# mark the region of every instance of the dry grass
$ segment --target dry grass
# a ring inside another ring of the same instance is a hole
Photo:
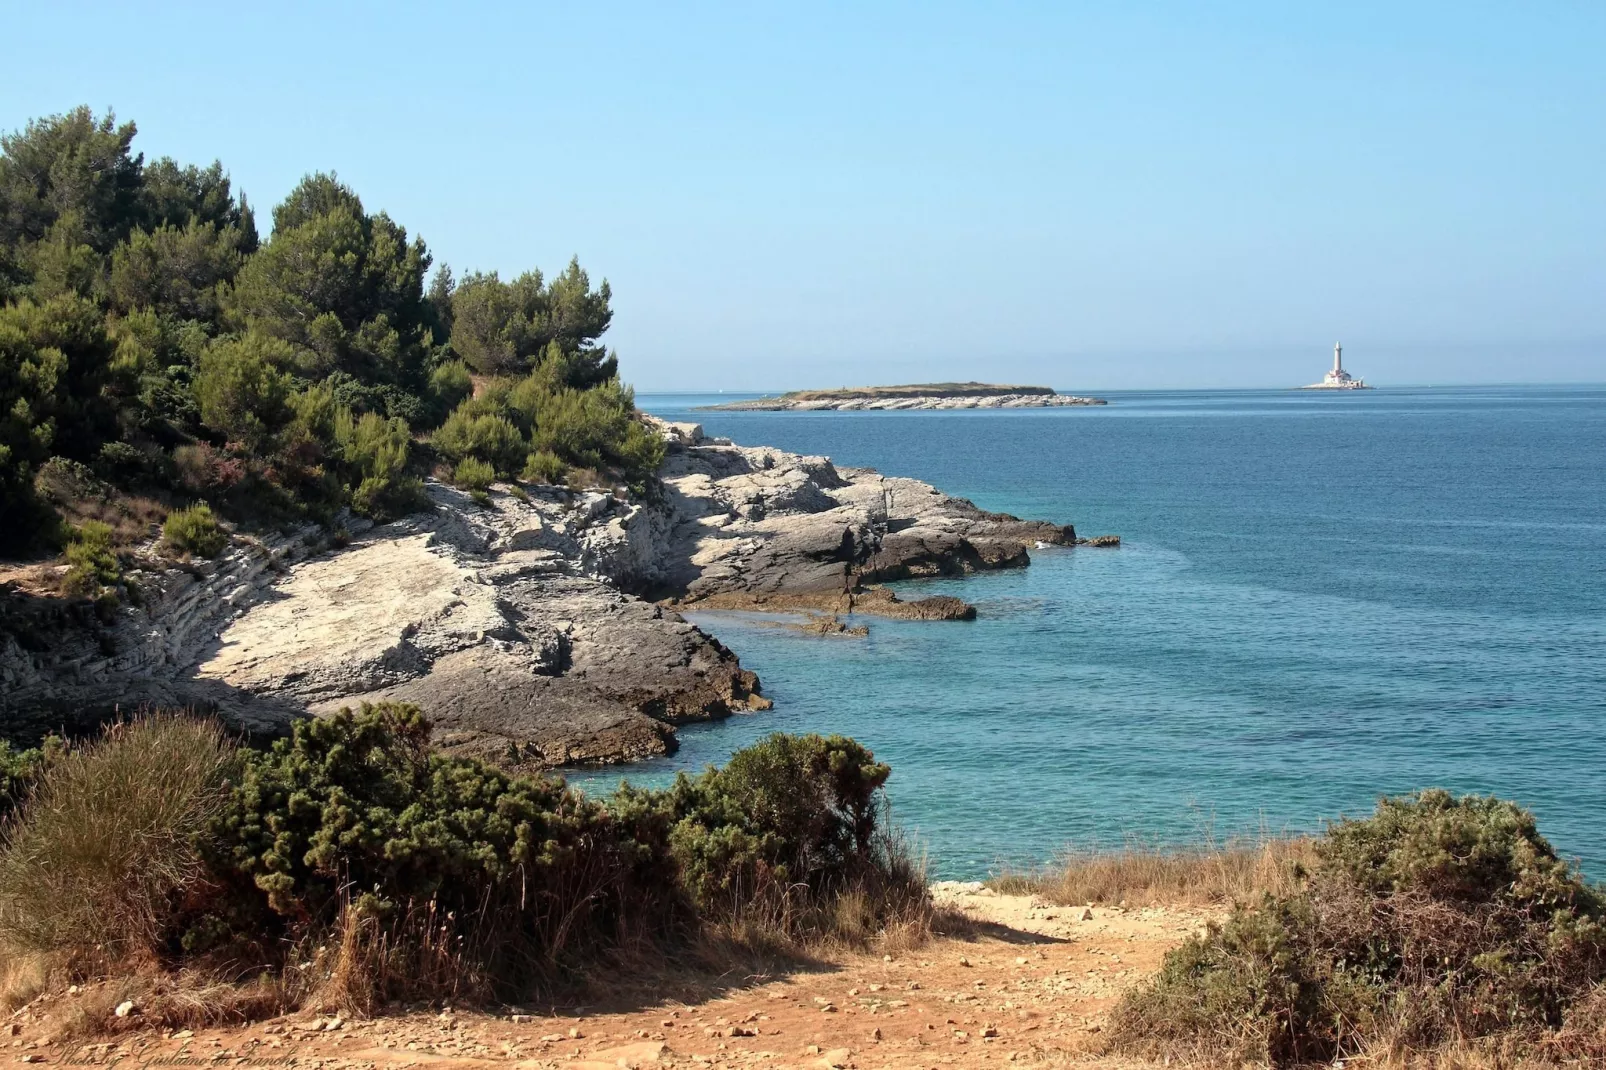
[[[168,514],[168,508],[150,497],[115,494],[110,499],[89,498],[72,501],[58,507],[64,519],[78,527],[87,521],[99,521],[111,527],[113,546],[124,547],[140,544],[152,538]]]
[[[189,970],[173,973],[151,971],[122,974],[49,999],[37,1010],[45,1020],[45,1030],[56,1042],[78,1040],[138,1030],[200,1028],[259,1020],[283,1014],[292,1007],[284,986],[278,978],[265,974],[243,979],[234,979],[202,971]],[[122,1018],[115,1013],[118,1005],[131,1003],[134,1011]]]
[[[1000,893],[1037,895],[1061,905],[1124,903],[1130,906],[1210,906],[1244,900],[1264,892],[1282,896],[1295,890],[1301,874],[1314,861],[1314,841],[1307,837],[1260,837],[1252,841],[1232,840],[1221,845],[1177,850],[1134,843],[1119,849],[1092,849],[1067,853],[1057,864],[1036,872],[1007,873],[987,883]]]
[[[303,954],[293,955],[286,982],[294,1002],[351,1015],[372,1016],[393,999],[428,1002],[487,1001],[494,986],[475,956],[466,952],[464,934],[456,918],[441,910],[434,901],[403,907],[386,917],[349,901],[344,903],[333,932],[325,942],[308,941]]]
[[[49,990],[53,981],[52,959],[45,955],[24,953],[6,955],[0,962],[0,1013],[10,1012],[34,999]]]
[[[1344,1065],[1359,1070],[1550,1070],[1596,1068],[1606,1064],[1606,1049],[1601,1038],[1595,1038],[1587,1051],[1576,1050],[1561,1044],[1540,1050],[1529,1044],[1524,1046],[1494,1038],[1483,1041],[1457,1041],[1426,1050],[1395,1049],[1385,1044],[1341,1060]]]
[[[52,763],[21,812],[0,833],[0,954],[53,953],[109,961],[150,951],[158,939],[173,897],[199,879],[203,869],[191,843],[221,799],[220,780],[229,745],[216,723],[169,715],[159,715],[111,726],[100,741],[69,752]]]
[[[849,886],[811,894],[805,885],[775,886],[744,890],[701,924],[697,942],[704,965],[717,966],[721,957],[733,960],[796,960],[820,954],[872,952],[895,956],[919,948],[946,927],[955,924],[955,918],[935,907],[929,895],[927,860],[889,820],[876,835],[877,864],[855,876]]]
[[[594,468],[574,466],[570,468],[565,477],[565,482],[570,488],[579,490],[602,489],[611,489],[613,483],[602,473]]]

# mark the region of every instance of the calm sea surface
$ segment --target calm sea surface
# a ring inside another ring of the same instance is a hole
[[[677,755],[628,770],[635,783],[661,783],[679,769],[699,769],[771,730],[850,733],[891,764],[894,815],[926,845],[938,875],[967,877],[1048,859],[1065,846],[1124,841],[1187,843],[1244,831],[1317,829],[1323,819],[1366,811],[1377,795],[1433,786],[1514,797],[1537,811],[1543,832],[1596,876],[1606,876],[1606,388],[1432,388],[1329,394],[1290,392],[1117,393],[1100,409],[870,413],[691,413],[717,397],[641,396],[646,411],[702,422],[708,432],[919,478],[991,509],[1075,524],[1080,534],[1120,533],[1121,550],[1034,550],[1031,568],[961,580],[900,584],[911,596],[952,592],[980,606],[975,623],[898,623],[871,619],[867,640],[815,639],[727,613],[691,615],[759,673],[775,710],[683,730]],[[618,772],[572,778],[591,792],[617,784]]]

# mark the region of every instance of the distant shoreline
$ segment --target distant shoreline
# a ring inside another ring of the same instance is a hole
[[[830,411],[1058,407],[1104,405],[1106,401],[1098,398],[1059,394],[1051,387],[992,384],[966,382],[793,391],[785,394],[697,407],[698,411]]]

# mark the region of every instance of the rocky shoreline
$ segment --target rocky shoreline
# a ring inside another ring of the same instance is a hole
[[[974,618],[974,608],[949,596],[905,602],[879,583],[1025,566],[1032,545],[1110,544],[1077,538],[1072,527],[990,513],[919,481],[834,466],[829,460],[705,438],[697,425],[657,423],[670,447],[653,500],[555,487],[497,486],[483,505],[445,484],[427,483],[432,509],[380,526],[353,519],[340,546],[314,527],[265,540],[238,536],[217,560],[176,565],[144,549],[131,574],[140,596],[110,613],[0,584],[0,735],[24,740],[54,728],[80,729],[108,715],[145,706],[205,707],[247,732],[280,733],[293,717],[386,698],[417,703],[429,713],[441,744],[516,768],[633,761],[673,750],[675,725],[769,708],[758,681],[724,645],[680,617],[676,608],[777,610],[947,621]]]

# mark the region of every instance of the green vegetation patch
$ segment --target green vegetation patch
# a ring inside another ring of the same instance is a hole
[[[169,548],[181,554],[210,558],[221,552],[227,543],[227,535],[219,525],[210,508],[203,502],[187,508],[176,510],[169,514],[163,525],[163,538]]]
[[[271,237],[260,237],[255,212],[218,162],[201,168],[134,153],[135,126],[80,108],[0,137],[0,509],[10,521],[0,531],[0,555],[60,549],[69,524],[112,522],[118,546],[141,539],[162,502],[199,501],[230,520],[262,523],[331,518],[343,507],[382,520],[423,506],[421,474],[433,460],[416,443],[428,435],[451,465],[472,457],[507,478],[520,473],[532,453],[609,473],[645,489],[662,453],[617,376],[617,356],[597,341],[612,321],[610,286],[595,286],[576,260],[550,279],[533,270],[506,282],[494,273],[455,278],[446,266],[436,271],[427,244],[329,173],[309,173],[274,210]]]

